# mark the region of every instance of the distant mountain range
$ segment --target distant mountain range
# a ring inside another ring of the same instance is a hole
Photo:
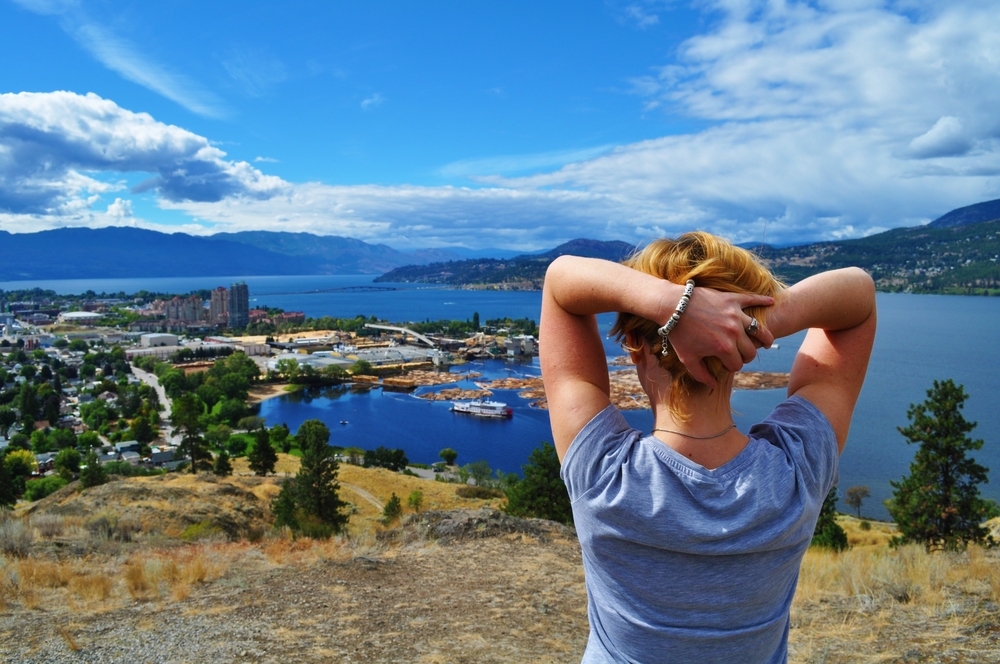
[[[895,229],[865,238],[786,247],[749,243],[741,245],[756,252],[769,262],[777,275],[790,284],[817,272],[847,266],[860,266],[872,273],[881,291],[1000,294],[1000,203],[999,199],[957,209],[924,226]],[[575,240],[543,254],[519,256],[508,260],[468,260],[398,268],[376,279],[385,282],[393,281],[435,283],[469,287],[540,288],[546,267],[555,257],[564,253],[618,260],[634,248],[625,243]]]
[[[380,274],[379,280],[512,288],[539,288],[548,264],[562,253],[620,261],[635,248],[625,242],[577,239],[542,253],[514,255],[502,250],[428,249],[405,253],[383,244],[371,244],[351,238],[295,233],[251,231],[201,237],[129,228],[116,227],[99,229],[69,228],[24,234],[0,233],[0,281],[148,277],[285,275],[298,274]],[[858,265],[872,272],[883,290],[907,290],[919,292],[961,292],[1000,291],[1000,198],[954,210],[924,226],[896,229],[866,238],[786,247],[749,245],[772,263],[777,273],[791,283],[817,271],[847,265]]]
[[[601,241],[586,239],[575,239],[545,253],[520,255],[509,259],[473,259],[460,261],[440,262],[422,266],[414,265],[397,268],[375,279],[376,282],[428,283],[455,285],[498,285],[503,284],[505,288],[532,289],[540,288],[544,273],[549,264],[557,257],[565,254],[619,261],[634,251],[635,246],[619,241]]]
[[[18,235],[0,231],[0,280],[116,278],[149,277],[286,275],[301,274],[380,274],[403,265],[468,259],[470,251],[460,253],[438,248],[405,253],[383,244],[370,244],[351,238],[295,233],[253,231],[198,237],[181,233],[169,234],[133,228],[112,227],[99,229],[67,228]],[[497,250],[488,251],[472,255],[497,255]]]

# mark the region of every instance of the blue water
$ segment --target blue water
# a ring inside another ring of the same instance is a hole
[[[895,427],[907,425],[906,410],[911,403],[923,401],[934,379],[952,378],[969,392],[964,415],[979,424],[972,434],[987,441],[975,458],[991,469],[995,482],[982,488],[986,497],[1000,500],[1000,391],[997,387],[1000,353],[996,330],[1000,327],[1000,298],[878,294],[879,328],[871,364],[840,467],[840,487],[867,484],[873,493],[862,508],[865,516],[889,518],[881,502],[891,495],[889,481],[906,475],[916,447],[907,444]],[[450,413],[446,403],[431,403],[406,394],[374,392],[360,394],[344,392],[282,397],[264,402],[261,413],[270,423],[287,422],[294,430],[303,420],[318,417],[330,425],[333,444],[372,448],[382,445],[405,448],[411,461],[433,463],[444,446],[458,450],[461,464],[481,459],[507,472],[517,471],[541,440],[550,440],[547,412],[532,409],[513,392],[496,391],[496,398],[515,408],[511,420],[491,421]],[[432,319],[468,319],[477,310],[482,320],[504,316],[539,320],[540,294],[536,292],[469,291],[386,283],[400,290],[365,292],[306,292],[374,284],[365,276],[305,276],[52,281],[0,283],[2,289],[42,287],[62,293],[135,291],[186,292],[245,280],[255,303],[301,311],[312,317],[370,315],[398,322]],[[784,390],[738,391],[732,400],[741,430],[764,417],[784,396]],[[766,371],[788,371],[804,333],[781,340],[779,349],[763,352],[751,368]],[[487,378],[505,376],[508,370],[533,375],[538,374],[537,359],[534,364],[507,366],[501,362],[453,368],[482,370]],[[632,411],[624,414],[633,426],[648,431],[653,424],[650,411]],[[609,356],[621,353],[610,341],[606,345]],[[600,317],[602,329],[607,330],[613,317]]]

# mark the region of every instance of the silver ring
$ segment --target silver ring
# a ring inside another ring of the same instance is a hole
[[[749,335],[755,335],[759,330],[759,323],[755,317],[751,317],[750,325],[746,329],[746,333]]]

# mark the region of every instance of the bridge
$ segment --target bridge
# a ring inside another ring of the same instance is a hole
[[[405,335],[408,334],[421,341],[431,347],[435,347],[434,341],[423,335],[407,328],[387,325],[374,324],[365,324],[365,328],[384,330],[392,331],[401,333]]]
[[[369,292],[390,291],[401,290],[396,287],[370,286],[347,286],[341,287],[300,291],[253,293],[254,297],[260,297],[284,295],[300,295],[349,292]]]

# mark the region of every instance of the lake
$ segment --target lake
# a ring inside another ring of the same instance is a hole
[[[871,364],[840,467],[840,488],[867,484],[872,494],[863,507],[863,514],[876,518],[889,518],[881,502],[891,495],[889,481],[906,475],[917,446],[908,445],[895,427],[907,425],[906,412],[911,403],[923,401],[934,379],[952,378],[969,392],[964,415],[979,424],[972,435],[987,442],[975,457],[990,469],[995,482],[983,487],[984,496],[1000,500],[1000,402],[997,380],[1000,369],[1000,344],[995,343],[1000,322],[1000,298],[889,294],[878,294],[879,328]],[[286,422],[293,428],[306,419],[318,417],[330,426],[332,444],[373,448],[381,445],[404,448],[412,462],[437,462],[440,449],[450,446],[458,451],[460,464],[485,459],[495,469],[516,472],[541,440],[550,440],[547,412],[532,409],[513,392],[497,391],[496,398],[515,408],[511,420],[491,421],[450,413],[447,403],[423,401],[409,394],[338,390],[283,397],[264,402],[261,413],[271,423]],[[141,290],[182,293],[243,280],[249,285],[252,305],[266,305],[305,312],[309,317],[371,315],[398,322],[443,319],[468,319],[477,310],[482,320],[502,317],[539,319],[540,292],[468,291],[407,284],[378,284],[398,289],[358,293],[340,289],[372,285],[370,276],[255,277],[0,282],[1,289],[40,287],[62,293],[136,291]],[[761,419],[784,397],[784,390],[738,391],[733,400],[741,430]],[[766,371],[788,371],[804,333],[780,341],[778,349],[762,352],[750,369]],[[538,375],[537,360],[530,364],[508,364],[498,361],[452,368],[455,372],[473,368],[490,378],[516,373]],[[653,423],[650,411],[630,411],[625,416],[636,427],[648,432]],[[608,355],[622,354],[613,343],[607,342]],[[612,316],[600,318],[603,331],[610,327]]]

